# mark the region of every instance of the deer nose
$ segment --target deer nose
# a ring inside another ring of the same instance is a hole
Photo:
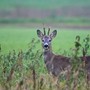
[[[47,49],[48,45],[49,44],[44,44],[44,48],[45,46]]]
[[[44,47],[48,47],[48,45],[44,45]]]

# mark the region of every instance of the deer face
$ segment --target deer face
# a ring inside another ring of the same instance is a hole
[[[46,50],[48,50],[49,49],[51,45],[51,41],[52,39],[48,36],[43,36],[41,40],[42,40],[42,47]]]
[[[46,50],[50,50],[51,46],[51,42],[54,37],[56,36],[57,32],[55,29],[49,36],[49,31],[48,29],[48,34],[47,36],[45,31],[44,29],[44,34],[39,30],[37,30],[37,34],[40,39],[41,37],[42,45],[43,49]]]

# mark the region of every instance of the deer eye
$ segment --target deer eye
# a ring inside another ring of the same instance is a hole
[[[51,40],[48,41],[51,42]]]
[[[41,41],[44,42],[44,40]]]

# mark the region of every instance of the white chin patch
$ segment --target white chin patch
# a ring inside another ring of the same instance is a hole
[[[45,50],[48,50],[49,48],[50,47],[45,47]]]

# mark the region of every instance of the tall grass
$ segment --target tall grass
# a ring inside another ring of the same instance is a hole
[[[6,54],[2,54],[2,49],[3,51],[2,44],[0,46],[0,85],[2,88],[2,90],[26,90],[54,90],[58,89],[56,85],[55,87],[52,82],[53,81],[52,76],[48,75],[48,73],[45,66],[43,58],[43,54],[41,50],[39,49],[36,50],[37,47],[40,42],[41,41],[36,40],[33,38],[28,45],[28,47],[26,51],[25,51],[21,49],[17,52],[14,50],[8,51],[10,52]],[[86,44],[89,45],[89,40],[87,43],[87,37],[85,37],[84,42],[85,40],[84,44],[80,42],[81,41],[76,39],[74,51],[76,53],[69,52],[71,53],[70,57],[72,57],[72,72],[70,77],[70,81],[68,81],[69,90],[87,90],[88,86],[87,88],[86,76],[86,73],[84,68],[82,68],[82,66],[83,62],[78,58],[78,53],[81,48],[82,50],[81,45],[88,51],[89,47],[87,49]],[[62,75],[59,80],[59,84],[61,89],[62,90],[66,88],[67,81],[66,83],[65,77],[66,76]]]

